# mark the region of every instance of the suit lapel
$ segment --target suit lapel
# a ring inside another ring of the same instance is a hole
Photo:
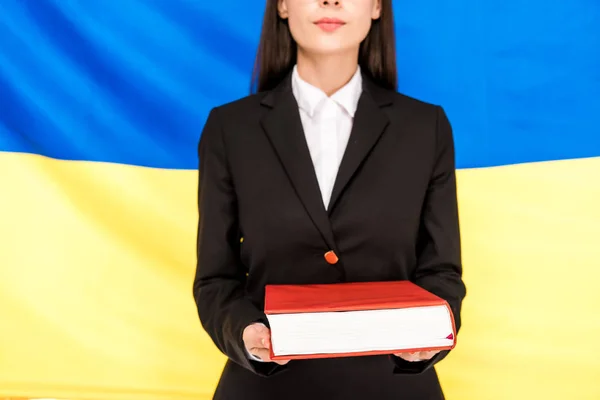
[[[367,76],[363,75],[363,91],[358,103],[349,140],[335,181],[328,210],[330,216],[336,204],[344,190],[384,131],[390,121],[385,113],[381,108],[392,103],[393,99],[393,92],[381,88],[375,85]]]
[[[262,126],[266,133],[280,160],[298,196],[314,224],[321,234],[324,240],[330,249],[336,249],[334,238],[329,219],[323,203],[318,182],[302,126],[297,103],[291,89],[291,76],[289,76],[275,89],[267,94],[262,101],[262,104],[270,108],[261,121]]]

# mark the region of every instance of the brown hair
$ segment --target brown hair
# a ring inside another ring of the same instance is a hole
[[[272,89],[278,85],[292,69],[296,62],[297,54],[297,46],[291,35],[287,21],[281,18],[278,13],[278,0],[267,0],[260,40],[253,71],[251,88],[252,92],[260,92]],[[394,25],[392,5],[392,0],[381,0],[381,11],[380,18],[373,21],[370,31],[360,46],[358,63],[362,71],[381,87],[397,90],[397,78]]]

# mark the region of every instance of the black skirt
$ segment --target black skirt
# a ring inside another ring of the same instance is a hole
[[[443,400],[444,396],[435,369],[430,368],[419,374],[393,374],[394,364],[388,356],[363,356],[328,359],[298,360],[290,361],[285,369],[269,377],[263,377],[229,360],[225,367],[214,396],[218,400],[332,400],[336,399],[395,400]]]

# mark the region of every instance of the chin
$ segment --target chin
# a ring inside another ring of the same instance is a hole
[[[329,41],[326,41],[310,46],[303,47],[306,52],[312,54],[325,55],[343,53],[349,52],[358,49],[360,44],[350,44],[337,41],[335,42]]]

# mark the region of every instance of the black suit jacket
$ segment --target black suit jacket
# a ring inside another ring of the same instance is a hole
[[[448,354],[444,351],[428,362],[410,363],[393,356],[380,356],[292,361],[285,366],[252,361],[247,358],[242,339],[243,328],[256,321],[268,322],[263,312],[265,284],[304,284],[396,280],[410,280],[447,300],[452,308],[457,328],[460,328],[461,303],[465,295],[462,273],[455,172],[455,158],[452,131],[443,109],[377,86],[367,76],[363,76],[363,88],[350,137],[335,183],[329,207],[325,209],[303,131],[297,104],[291,90],[291,79],[289,75],[276,89],[247,97],[211,110],[199,143],[199,189],[198,264],[193,289],[201,323],[218,348],[229,358],[214,397],[221,399],[297,399],[316,398],[439,399],[443,397],[433,365]],[[333,249],[339,257],[339,262],[331,266],[323,255]]]

